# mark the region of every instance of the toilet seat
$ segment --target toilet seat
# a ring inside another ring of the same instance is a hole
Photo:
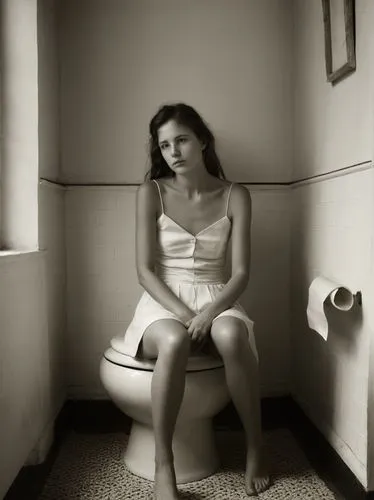
[[[147,371],[153,371],[156,361],[150,360],[143,360],[126,355],[123,351],[123,336],[113,337],[111,341],[111,346],[104,352],[104,357],[109,361],[120,366]],[[203,354],[196,354],[188,358],[186,371],[191,372],[207,370],[223,367],[223,362],[220,358]]]

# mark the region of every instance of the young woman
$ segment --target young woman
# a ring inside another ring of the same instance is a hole
[[[257,354],[253,331],[253,324],[242,307],[236,302],[246,287],[249,277],[250,251],[251,201],[248,191],[244,187],[227,182],[215,150],[214,137],[200,116],[191,106],[180,104],[162,106],[150,122],[150,148],[151,168],[145,183],[140,186],[137,194],[136,251],[139,282],[145,290],[125,335],[125,348],[128,355],[156,360],[152,382],[152,412],[155,437],[155,482],[154,491],[156,500],[174,500],[178,498],[173,461],[172,441],[175,424],[184,393],[186,364],[190,353],[197,349],[214,350],[223,358],[228,389],[244,427],[247,445],[245,487],[248,495],[255,495],[269,487],[270,480],[263,466],[261,455],[261,425]],[[225,281],[224,272],[227,243],[231,236],[232,250],[231,277]]]

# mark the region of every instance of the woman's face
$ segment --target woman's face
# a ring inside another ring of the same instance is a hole
[[[204,166],[202,153],[204,146],[190,128],[178,124],[175,120],[171,120],[159,128],[158,133],[158,142],[163,157],[172,171],[176,173],[186,173],[197,168]]]

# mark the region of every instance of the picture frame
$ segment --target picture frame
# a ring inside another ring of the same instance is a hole
[[[325,58],[327,81],[334,85],[356,70],[355,37],[355,0],[322,0],[323,19],[324,23]]]

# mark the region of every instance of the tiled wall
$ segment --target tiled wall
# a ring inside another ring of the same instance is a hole
[[[2,256],[0,260],[0,376],[0,443],[0,461],[2,465],[2,471],[0,479],[0,498],[2,498],[43,432],[48,420],[50,408],[50,368],[48,354],[48,330],[46,304],[45,262],[43,253],[30,253],[23,256]]]
[[[43,461],[52,442],[54,421],[66,398],[65,365],[65,250],[64,227],[64,191],[44,184],[39,188],[40,212],[40,240],[43,251],[21,255],[1,256],[0,261],[0,441],[0,461],[2,465],[2,473],[0,479],[0,498],[2,498],[24,463],[33,464]]]
[[[99,379],[99,361],[111,338],[125,329],[131,318],[142,290],[137,283],[135,264],[135,196],[137,187],[68,187],[66,195],[67,279],[67,335],[69,347],[67,372],[69,377],[69,397],[84,398],[106,397]],[[250,284],[241,301],[255,322],[256,337],[261,359],[262,395],[285,394],[289,389],[289,323],[289,197],[287,189],[251,189],[253,203],[252,260]]]
[[[46,281],[47,291],[48,337],[51,374],[51,384],[53,388],[51,395],[53,408],[60,408],[66,394],[66,383],[67,378],[66,369],[66,269],[65,218],[65,190],[48,182],[42,182],[39,191],[39,240],[40,248],[45,250]]]
[[[372,250],[373,168],[358,172],[353,169],[349,174],[294,187],[292,195],[292,264],[291,299],[293,382],[293,395],[361,481],[365,485],[366,477],[367,445],[367,419],[370,329],[365,316],[365,309],[371,307],[367,300],[367,293],[372,279],[370,275]],[[357,306],[349,312],[340,312],[327,307],[326,312],[329,322],[329,334],[327,342],[307,326],[306,310],[309,284],[318,275],[323,275],[350,288],[354,292],[361,289],[363,298],[362,307]]]

